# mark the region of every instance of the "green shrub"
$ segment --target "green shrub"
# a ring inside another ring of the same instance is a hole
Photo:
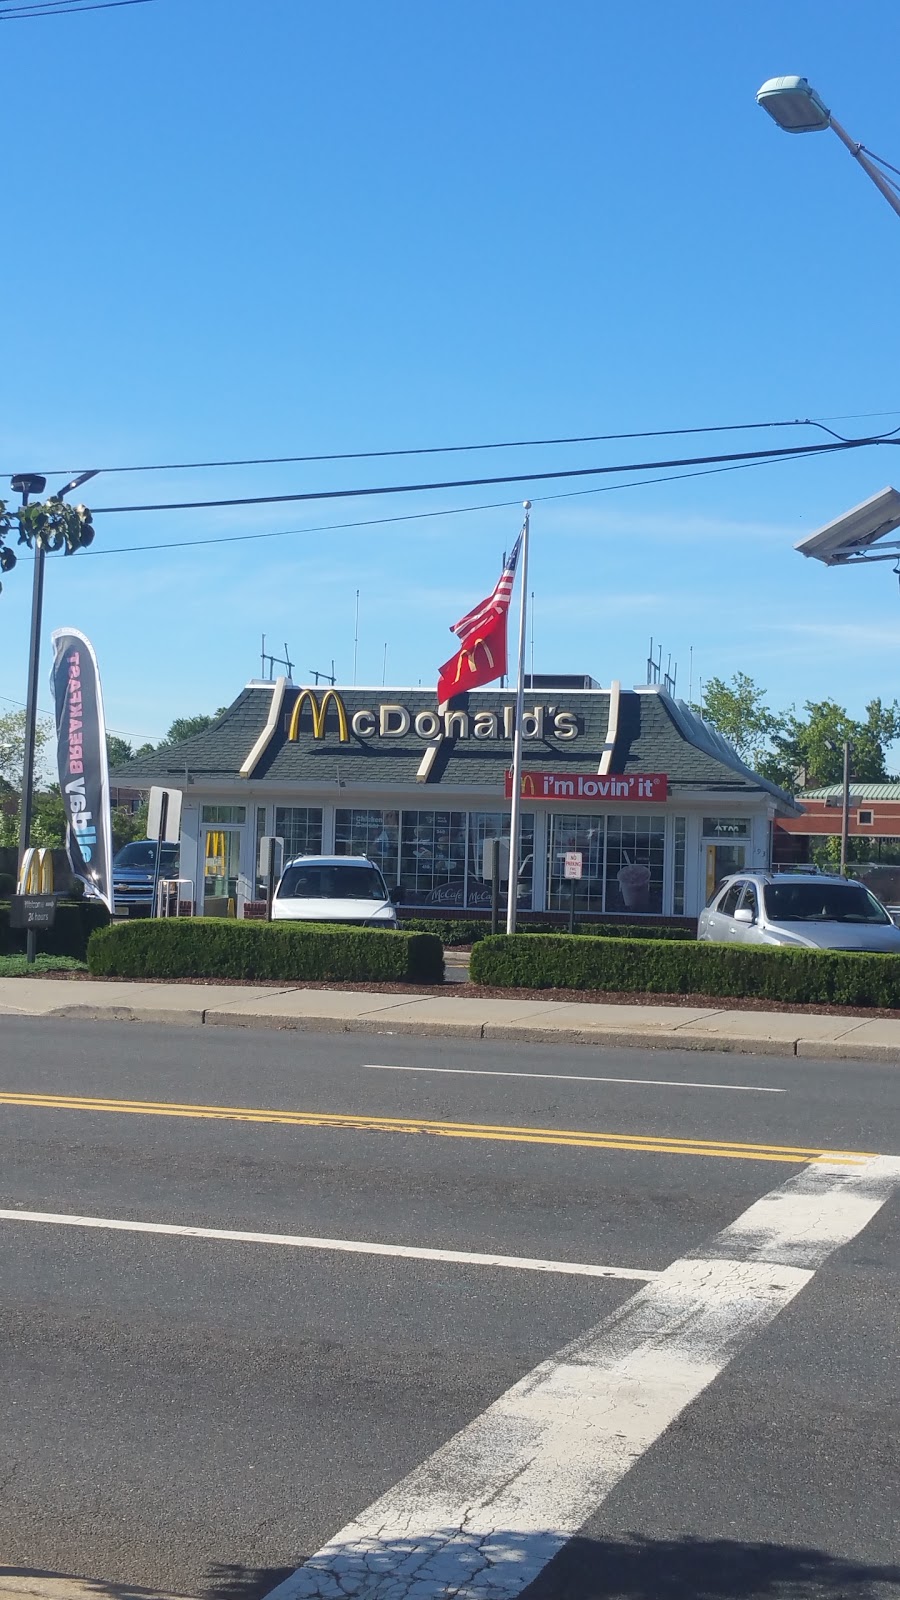
[[[740,946],[709,943],[556,936],[537,941],[526,937],[500,935],[480,941],[473,951],[470,968],[472,982],[499,987],[593,989],[612,992],[687,993],[717,997],[755,997],[786,1002],[888,1007],[900,1005],[900,957],[881,954]]]
[[[403,929],[434,933],[447,946],[474,944],[490,936],[490,924],[489,920],[403,917],[402,924]],[[576,934],[580,936],[646,939],[695,940],[696,934],[694,926],[676,925],[665,926],[614,924],[602,924],[576,921]],[[558,923],[544,922],[521,923],[517,929],[520,934],[545,934],[559,935],[565,931]]]
[[[16,880],[13,874],[4,871],[0,871],[0,897],[5,897],[11,894],[15,890]]]
[[[88,965],[92,975],[137,978],[194,978],[259,980],[386,981],[437,983],[443,980],[443,954],[440,940],[433,935],[320,924],[204,918],[142,919],[108,927],[93,934],[88,947]]]
[[[37,930],[37,949],[39,953],[57,956],[69,956],[83,962],[86,958],[89,939],[94,931],[106,927],[110,921],[109,911],[101,901],[84,899],[74,903],[62,899],[57,904],[53,928]],[[10,905],[0,903],[0,954],[13,954],[24,952],[26,948],[26,931],[10,928]]]

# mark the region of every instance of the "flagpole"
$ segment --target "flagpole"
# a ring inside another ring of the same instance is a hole
[[[513,745],[511,813],[506,933],[510,935],[515,933],[516,926],[522,774],[522,736],[524,712],[524,676],[526,649],[528,580],[528,552],[531,502],[524,501],[525,516],[522,532],[520,614],[517,685]]]

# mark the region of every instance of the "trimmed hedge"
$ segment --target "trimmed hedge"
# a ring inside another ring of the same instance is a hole
[[[438,983],[443,980],[443,953],[440,940],[433,935],[320,924],[283,922],[265,923],[232,919],[198,918],[141,919],[108,927],[93,934],[88,947],[88,968],[94,976],[141,978],[190,978],[262,980],[387,981]]]
[[[109,911],[101,901],[81,899],[77,901],[58,901],[53,928],[37,931],[37,951],[43,955],[69,956],[83,962],[86,958],[89,939],[96,930],[106,928],[110,921]],[[0,954],[17,954],[26,950],[26,930],[10,929],[10,903],[0,903]]]
[[[490,936],[490,923],[487,919],[480,920],[402,917],[402,929],[435,933],[445,946],[474,944]],[[576,921],[576,935],[593,937],[676,940],[695,940],[696,928],[676,925],[665,926],[614,924],[600,924]],[[520,924],[519,931],[522,935],[547,934],[559,935],[564,931],[558,923],[531,922]],[[505,922],[505,904],[502,917]]]
[[[552,988],[704,995],[712,997],[754,997],[787,1002],[894,1008],[900,1005],[900,956],[839,951],[739,946],[702,942],[684,943],[559,935],[537,941],[527,937],[498,935],[480,941],[471,954],[470,978],[475,983],[499,987]]]

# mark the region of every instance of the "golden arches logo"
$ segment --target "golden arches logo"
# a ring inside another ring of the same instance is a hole
[[[208,831],[206,838],[206,853],[207,875],[213,875],[213,869],[220,869],[214,875],[225,876],[225,859],[226,853],[225,834],[221,831]]]
[[[288,740],[293,743],[298,741],[300,719],[304,703],[308,701],[311,709],[313,729],[313,737],[318,740],[324,738],[326,717],[329,703],[333,703],[337,713],[340,742],[349,742],[349,729],[346,711],[342,698],[334,689],[330,688],[325,691],[320,701],[312,689],[305,688],[300,693],[294,705],[289,726]]]
[[[20,876],[19,893],[24,895],[43,894],[52,894],[54,890],[54,875],[52,851],[48,848],[30,847],[23,856]]]
[[[454,682],[458,682],[461,676],[464,658],[467,662],[469,670],[473,675],[477,672],[476,657],[479,646],[484,650],[489,667],[493,669],[494,663],[493,655],[489,646],[483,638],[479,636],[470,647],[464,647],[459,650],[456,675]]]
[[[523,797],[527,795],[531,797],[535,796],[535,789],[534,778],[529,774],[524,774],[521,780],[521,787],[520,792]]]

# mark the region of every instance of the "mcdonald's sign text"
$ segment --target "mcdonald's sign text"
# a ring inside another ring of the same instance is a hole
[[[513,740],[515,706],[506,702],[493,709],[474,706],[469,709],[423,709],[414,713],[402,703],[388,702],[348,711],[340,691],[329,687],[320,694],[312,688],[302,688],[288,713],[285,724],[288,742],[297,742],[310,731],[314,740],[323,742],[328,732],[337,732],[339,742],[414,738],[427,743],[442,739]],[[578,717],[572,712],[561,707],[538,704],[526,709],[523,721],[523,739],[541,741],[547,738],[568,742],[581,736],[583,730]]]
[[[635,802],[664,802],[668,796],[668,779],[666,774],[603,775],[524,771],[522,775],[521,791],[522,797],[563,802],[578,802],[604,800]],[[508,770],[505,777],[505,798],[512,797],[512,773]]]

